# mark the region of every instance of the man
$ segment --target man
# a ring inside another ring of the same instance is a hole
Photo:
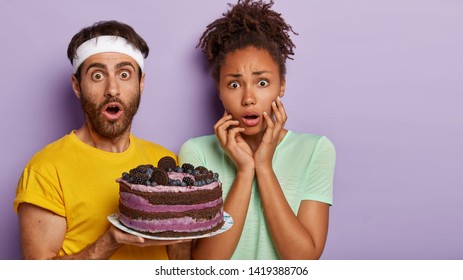
[[[23,257],[29,259],[168,259],[166,245],[170,245],[169,252],[178,256],[175,246],[184,245],[174,241],[163,241],[149,240],[120,231],[108,222],[107,216],[118,211],[119,190],[115,181],[123,172],[142,164],[156,164],[159,159],[167,155],[175,158],[175,154],[161,146],[135,137],[130,133],[132,120],[137,111],[144,84],[145,74],[143,70],[144,58],[148,57],[149,49],[144,40],[128,25],[115,21],[104,21],[83,29],[72,38],[68,48],[68,56],[73,66],[72,87],[75,94],[80,101],[85,117],[85,122],[81,128],[48,145],[34,156],[26,167],[19,181],[14,206],[19,215],[20,233]]]

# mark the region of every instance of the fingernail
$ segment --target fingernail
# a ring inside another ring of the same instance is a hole
[[[280,101],[280,97],[278,95],[277,100]]]
[[[263,114],[266,115],[267,115],[267,112],[264,111]]]
[[[272,103],[273,106],[276,106],[276,102],[274,100]]]

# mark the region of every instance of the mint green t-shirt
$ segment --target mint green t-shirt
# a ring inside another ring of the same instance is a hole
[[[302,134],[289,131],[276,149],[273,160],[273,168],[288,202],[296,215],[302,200],[314,200],[332,205],[333,197],[333,180],[335,161],[335,150],[331,141],[327,137],[308,134]],[[231,259],[280,259],[273,244],[265,219],[256,180],[254,180],[249,208],[241,238]],[[182,145],[179,154],[179,163],[190,163],[196,166],[201,165],[219,174],[219,178],[222,183],[224,197],[226,198],[236,176],[236,170],[233,163],[220,146],[214,134],[191,139]]]

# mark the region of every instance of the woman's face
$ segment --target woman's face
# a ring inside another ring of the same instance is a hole
[[[285,81],[281,79],[279,66],[273,59],[267,50],[248,47],[227,54],[224,63],[220,68],[219,85],[219,95],[225,109],[236,120],[240,122],[239,126],[245,128],[244,135],[255,135],[264,131],[266,126],[263,116],[264,111],[273,116],[271,106],[272,102],[284,95],[285,85]]]

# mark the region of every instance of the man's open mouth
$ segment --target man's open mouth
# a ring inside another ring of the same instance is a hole
[[[116,115],[120,110],[121,112],[121,108],[119,106],[113,105],[111,105],[107,107],[106,110],[107,113],[112,115]]]
[[[122,104],[114,102],[108,104],[104,107],[102,109],[102,114],[106,116],[107,119],[112,120],[116,120],[122,115],[123,111],[123,109]]]

